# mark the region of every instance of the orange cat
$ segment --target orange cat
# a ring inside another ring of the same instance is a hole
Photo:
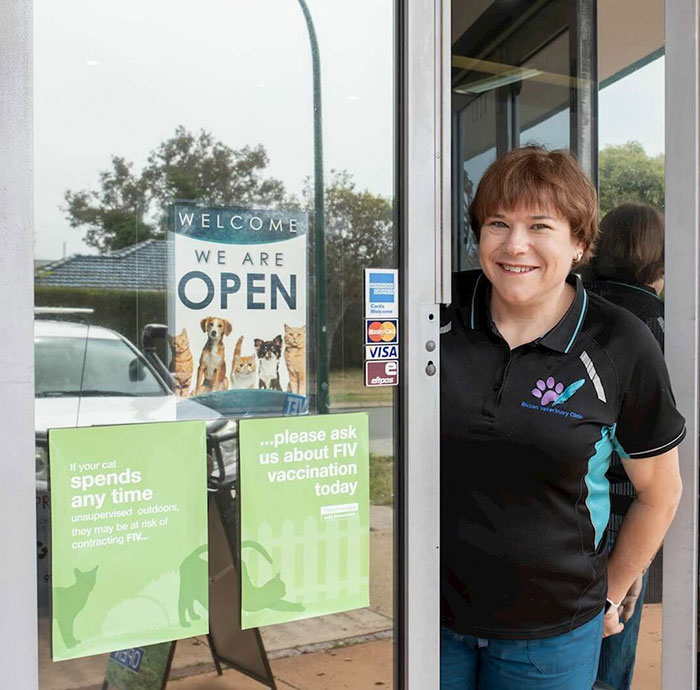
[[[194,366],[187,332],[184,327],[179,335],[172,336],[168,335],[168,338],[172,352],[172,358],[169,365],[169,370],[173,375],[175,382],[175,387],[174,391],[177,397],[188,397]]]
[[[236,344],[232,362],[230,381],[233,389],[253,389],[257,387],[257,367],[255,355],[245,356],[240,355],[244,336],[240,336]]]
[[[285,344],[284,359],[288,370],[289,378],[288,391],[302,395],[306,395],[306,354],[305,343],[306,327],[291,327],[284,323],[284,329],[285,333],[284,340]]]

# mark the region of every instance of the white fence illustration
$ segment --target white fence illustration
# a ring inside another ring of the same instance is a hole
[[[261,522],[256,534],[242,528],[242,541],[255,541],[269,553],[273,562],[271,566],[255,549],[243,548],[241,555],[253,584],[260,586],[279,573],[286,587],[285,600],[307,604],[313,604],[346,596],[358,595],[369,582],[369,531],[367,526],[362,526],[359,519],[320,521],[310,516],[304,521],[302,530],[297,528],[292,520],[286,519],[277,533],[268,522]]]

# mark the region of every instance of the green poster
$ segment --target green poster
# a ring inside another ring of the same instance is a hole
[[[179,422],[51,430],[49,436],[51,504],[53,622],[52,640],[53,660],[58,661],[200,635],[208,632],[208,605],[206,435],[204,422]]]
[[[246,629],[369,606],[369,483],[368,424],[366,412],[349,414],[240,420],[240,449],[242,628]]]

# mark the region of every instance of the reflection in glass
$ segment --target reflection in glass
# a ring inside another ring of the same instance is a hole
[[[211,486],[229,487],[228,536],[236,534],[237,424],[225,418],[240,416],[240,406],[219,410],[193,395],[203,345],[199,325],[187,328],[187,346],[168,319],[169,299],[173,296],[167,240],[172,203],[305,214],[310,220],[309,237],[313,238],[315,210],[312,67],[305,19],[296,0],[225,3],[207,0],[195,11],[184,1],[153,0],[146,17],[140,3],[35,3],[36,306],[93,309],[91,316],[47,316],[37,323],[37,493],[41,688],[59,690],[102,683],[106,658],[94,657],[58,664],[50,662],[48,511],[46,429],[61,425],[129,423],[181,418],[207,418]],[[367,410],[370,418],[370,608],[261,630],[267,655],[287,658],[292,651],[313,643],[329,649],[359,640],[366,641],[347,652],[366,670],[370,656],[382,661],[373,680],[390,687],[393,681],[393,596],[394,414],[392,389],[363,386],[362,273],[365,267],[395,267],[398,253],[394,211],[394,3],[387,0],[307,1],[318,38],[323,91],[324,191],[329,399],[331,411]],[[179,642],[172,668],[212,668],[205,639]],[[319,347],[314,331],[316,313],[311,305],[307,324],[308,390],[315,391]],[[269,344],[285,329],[255,334],[253,321],[239,352],[259,369],[262,350],[254,347],[256,337]],[[243,314],[235,314],[226,345],[228,394],[267,392],[236,390],[230,377]],[[313,306],[320,286],[310,239],[306,299]],[[296,661],[301,673],[316,678],[319,658],[311,654]],[[286,397],[289,380],[283,376],[278,390],[269,391]],[[284,662],[272,662],[273,673],[283,673]],[[279,369],[287,370],[282,342]]]

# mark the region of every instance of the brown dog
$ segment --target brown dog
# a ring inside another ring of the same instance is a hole
[[[225,350],[223,342],[223,336],[232,334],[232,326],[228,320],[217,317],[206,317],[201,320],[200,324],[203,332],[207,333],[207,340],[200,357],[195,390],[195,395],[221,390],[226,390],[228,386],[228,379],[226,375]]]

